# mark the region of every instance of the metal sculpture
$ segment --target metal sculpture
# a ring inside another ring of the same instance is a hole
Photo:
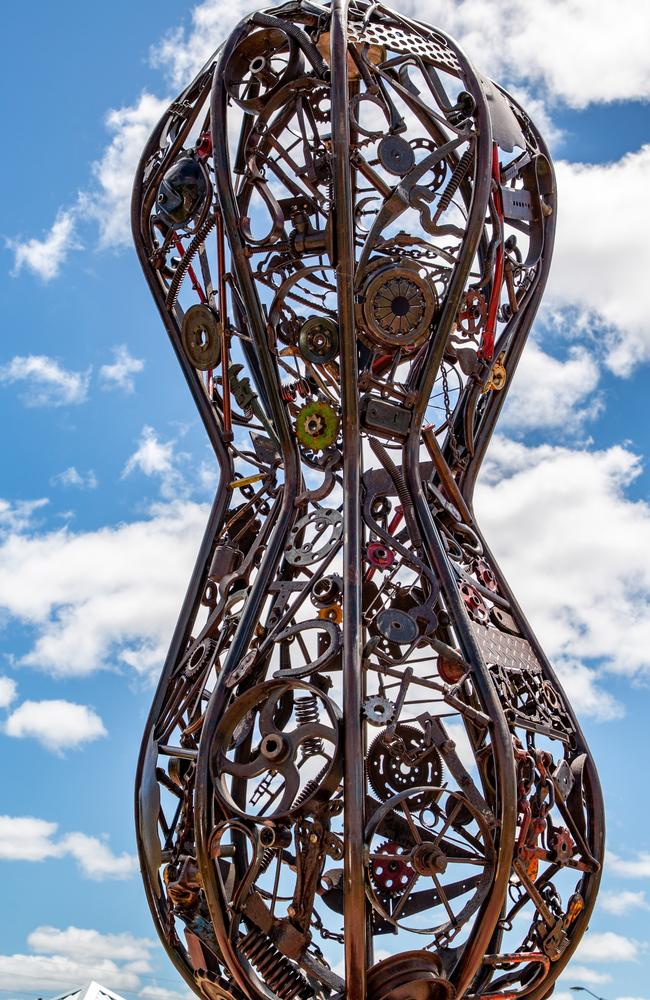
[[[133,226],[139,258],[215,453],[221,480],[145,733],[135,795],[139,848],[149,902],[166,950],[190,986],[207,1000],[341,998],[356,1000],[547,997],[585,929],[598,888],[604,836],[600,790],[592,759],[566,697],[474,520],[472,489],[544,287],[555,228],[555,183],[548,151],[529,117],[506,92],[480,75],[452,39],[379,3],[293,1],[246,18],[163,117],[144,151],[134,191]]]

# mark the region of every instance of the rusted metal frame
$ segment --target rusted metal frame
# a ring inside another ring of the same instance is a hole
[[[353,199],[349,167],[350,127],[348,107],[347,26],[348,0],[333,0],[330,31],[331,94],[335,216],[334,239],[338,293],[343,431],[344,596],[343,645],[344,777],[344,870],[345,974],[347,1000],[365,1000],[367,941],[364,849],[365,799],[364,749],[361,710],[364,687],[362,665],[362,531],[360,497],[362,460],[359,416],[357,344],[353,295],[355,261]]]
[[[226,125],[227,103],[224,75],[225,64],[235,46],[248,31],[249,20],[245,19],[233,33],[221,52],[216,66],[211,101],[215,177],[224,224],[229,240],[232,266],[242,303],[249,319],[249,329],[255,343],[257,362],[268,394],[271,413],[283,456],[285,477],[281,508],[265,554],[252,587],[206,713],[197,768],[195,802],[197,857],[205,889],[208,906],[218,940],[234,979],[246,995],[250,995],[251,984],[240,963],[224,920],[228,902],[221,898],[220,888],[206,838],[212,828],[212,786],[210,772],[212,739],[230,693],[224,683],[236,667],[252,636],[271,577],[278,563],[295,515],[294,499],[299,481],[299,462],[296,445],[291,436],[285,412],[278,391],[270,389],[277,381],[277,374],[269,353],[259,300],[238,225],[237,204],[231,181]]]
[[[148,719],[137,765],[135,804],[136,828],[140,832],[142,820],[139,793],[151,734],[166,697],[168,681],[186,647],[193,621],[198,611],[203,587],[216,538],[223,522],[228,500],[225,485],[232,476],[233,470],[231,458],[223,443],[214,416],[196,374],[179,346],[177,328],[165,305],[161,285],[151,266],[141,227],[141,204],[144,170],[149,159],[156,148],[168,117],[164,115],[145,149],[140,160],[133,192],[131,217],[134,241],[142,269],[157,306],[184,375],[208,433],[219,464],[219,482],[208,522],[188,586],[179,618],[175,628]],[[164,945],[168,943],[167,922],[163,918],[162,905],[149,879],[145,877],[145,891],[157,931]],[[174,949],[170,953],[176,968],[191,988],[195,985],[190,965]],[[145,856],[142,838],[138,835],[137,844],[143,877],[148,871],[148,864]]]
[[[426,549],[439,577],[454,620],[454,626],[463,654],[474,667],[474,681],[482,702],[492,719],[491,734],[497,770],[502,780],[500,806],[497,862],[492,892],[483,905],[453,976],[457,991],[462,994],[471,981],[481,963],[487,944],[500,915],[508,884],[516,821],[516,785],[509,730],[458,592],[455,575],[450,566],[422,487],[419,463],[420,429],[448,336],[473,259],[481,238],[491,179],[492,135],[488,108],[478,81],[463,53],[456,49],[468,90],[475,99],[478,129],[475,182],[465,241],[448,289],[436,336],[429,353],[419,388],[420,397],[414,411],[411,432],[404,448],[404,467]]]
[[[526,306],[515,314],[511,322],[515,328],[509,343],[506,357],[507,363],[508,381],[511,381],[528,338],[529,331],[539,307],[549,273],[555,234],[557,205],[553,204],[553,213],[544,219],[544,249],[535,277],[535,286],[529,293]],[[459,485],[468,505],[471,510],[474,486],[484,457],[506,398],[507,386],[505,390],[491,393],[474,445],[474,454],[463,474]],[[536,130],[535,135],[540,150],[551,164],[549,152],[540,134]]]
[[[588,926],[589,920],[594,907],[602,874],[602,863],[605,847],[605,819],[601,785],[581,728],[570,704],[565,699],[565,709],[571,720],[577,738],[578,749],[587,754],[586,768],[588,800],[586,814],[594,820],[593,829],[587,831],[587,837],[593,846],[593,854],[601,864],[600,870],[594,873],[586,872],[581,880],[581,891],[586,904],[574,924],[573,940],[561,957],[553,963],[552,969],[555,981],[573,954],[582,935]],[[524,613],[478,527],[473,525],[484,547],[484,553],[496,578],[500,589],[510,603],[510,613],[524,636],[530,644],[542,667],[543,672],[556,689],[562,690],[555,672],[538,641]],[[543,1000],[549,987],[548,982],[530,996],[530,1000]]]

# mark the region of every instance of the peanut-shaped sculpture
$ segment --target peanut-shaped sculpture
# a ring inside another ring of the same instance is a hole
[[[135,184],[132,228],[143,269],[214,451],[221,480],[145,732],[137,779],[137,826],[143,877],[158,931],[179,972],[206,1000],[433,1000],[547,997],[587,925],[599,882],[604,836],[600,789],[591,757],[567,699],[474,520],[473,486],[542,294],[551,258],[556,214],[555,177],[546,146],[527,115],[509,95],[477,72],[454,40],[379,3],[293,1],[246,18],[165,114],[144,151]]]

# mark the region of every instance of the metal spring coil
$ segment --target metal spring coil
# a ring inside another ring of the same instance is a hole
[[[461,183],[465,176],[473,158],[473,151],[471,147],[464,152],[464,153],[453,172],[448,184],[443,193],[438,204],[436,213],[439,218],[448,208]]]
[[[214,216],[208,216],[195,235],[187,248],[176,269],[169,288],[166,299],[166,307],[171,308],[176,301],[182,281],[194,257],[216,223]]]
[[[292,1000],[296,997],[306,1000],[314,995],[311,987],[286,956],[282,954],[268,937],[254,927],[240,940],[239,947],[241,951],[257,971],[271,990],[284,1000]]]
[[[296,718],[300,726],[318,724],[320,720],[319,707],[317,696],[312,693],[303,697],[297,698],[295,702],[295,708]],[[318,755],[323,753],[324,747],[323,740],[319,737],[310,737],[302,742],[301,746],[303,759],[309,757]]]

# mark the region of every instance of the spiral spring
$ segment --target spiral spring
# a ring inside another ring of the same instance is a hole
[[[470,146],[464,153],[453,172],[451,177],[439,201],[436,212],[436,216],[439,217],[446,211],[450,204],[469,168],[473,157],[473,150]]]
[[[314,724],[318,724],[320,720],[319,707],[317,696],[312,693],[303,697],[297,698],[295,702],[295,710],[297,722],[301,726]],[[324,750],[323,740],[319,737],[310,737],[302,742],[301,746],[303,759],[322,754]]]
[[[166,307],[170,308],[175,302],[179,292],[182,281],[194,257],[216,223],[214,216],[209,215],[200,227],[188,246],[176,269],[169,288],[166,300]]]
[[[300,378],[292,382],[281,385],[281,396],[284,402],[291,402],[296,400],[297,396],[305,398],[311,395],[312,390],[309,381],[305,378]]]
[[[240,940],[239,947],[241,951],[257,971],[271,990],[284,1000],[292,1000],[298,996],[301,1000],[307,1000],[315,995],[307,982],[286,956],[281,953],[267,936],[254,927]]]

